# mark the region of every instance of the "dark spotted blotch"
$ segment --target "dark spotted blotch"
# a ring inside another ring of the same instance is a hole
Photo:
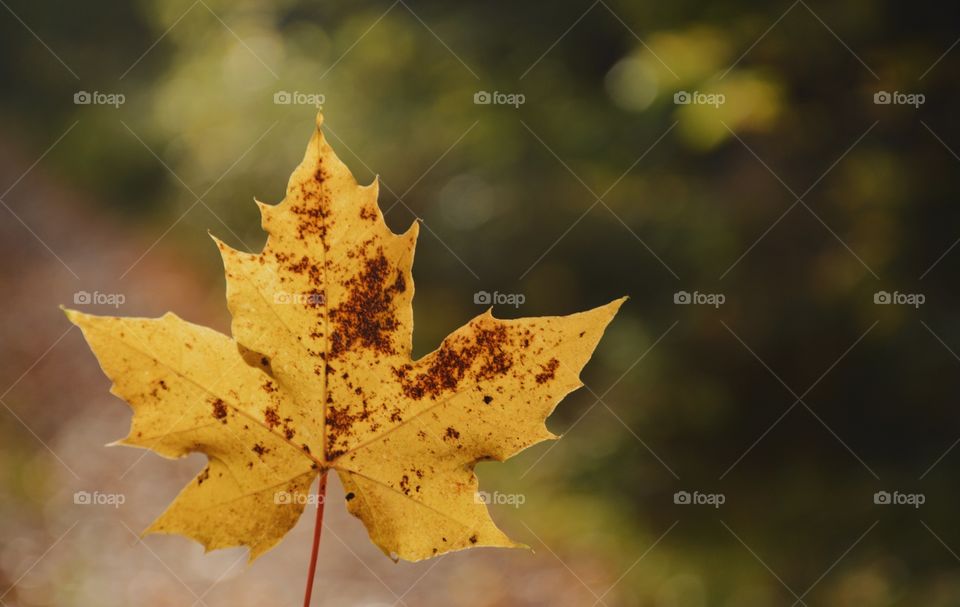
[[[549,362],[545,365],[541,365],[542,372],[536,375],[535,378],[538,384],[542,384],[553,379],[555,377],[555,373],[559,366],[559,361],[555,358],[551,358]]]
[[[281,424],[280,419],[277,409],[274,407],[267,407],[264,412],[265,422],[271,430],[277,426]]]
[[[355,346],[367,348],[381,354],[396,354],[391,337],[400,325],[395,313],[393,302],[395,297],[406,290],[405,279],[402,272],[394,270],[380,248],[377,254],[365,260],[362,271],[343,283],[347,293],[344,303],[330,310],[329,316],[335,327],[331,334],[330,355],[334,359]]]
[[[297,228],[299,240],[303,240],[308,236],[315,236],[322,240],[326,237],[327,228],[326,221],[330,213],[329,208],[329,197],[324,191],[322,186],[326,178],[326,174],[320,165],[314,173],[314,179],[299,184],[299,197],[304,203],[293,205],[290,209],[299,219]]]
[[[218,398],[212,402],[213,412],[213,417],[226,423],[226,418],[228,413],[227,408],[223,400]]]
[[[368,421],[372,414],[364,402],[362,410],[355,414],[351,414],[346,407],[341,408],[332,404],[332,399],[328,393],[328,400],[326,414],[326,423],[327,437],[326,456],[328,460],[333,460],[347,451],[338,444],[356,435],[353,429],[354,424]]]
[[[473,378],[478,381],[492,379],[506,374],[512,366],[513,360],[508,350],[509,340],[505,326],[496,325],[489,328],[478,328],[472,338],[460,336],[446,340],[432,357],[426,372],[413,374],[413,365],[407,364],[395,370],[405,395],[410,398],[419,400],[425,397],[434,398],[443,392],[455,390],[461,381],[473,370]]]

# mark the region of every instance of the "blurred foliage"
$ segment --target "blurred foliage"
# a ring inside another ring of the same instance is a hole
[[[528,494],[523,510],[497,512],[519,535],[525,523],[564,553],[593,555],[619,584],[622,605],[786,605],[827,572],[803,600],[822,605],[956,605],[960,584],[954,552],[960,550],[960,529],[955,524],[957,454],[952,452],[921,478],[960,435],[955,411],[960,340],[954,272],[960,269],[960,251],[946,252],[960,235],[956,191],[960,127],[954,107],[960,50],[945,53],[958,37],[956,6],[937,3],[676,3],[600,2],[511,3],[234,1],[10,2],[10,8],[43,40],[42,44],[8,13],[0,21],[0,76],[7,83],[0,104],[4,136],[36,157],[77,120],[78,124],[43,161],[48,171],[94,200],[100,213],[152,243],[177,221],[157,250],[176,250],[208,284],[210,301],[222,293],[219,260],[206,234],[208,229],[237,247],[258,248],[264,240],[251,197],[276,202],[310,132],[315,107],[273,103],[277,91],[322,94],[329,139],[361,182],[382,179],[382,205],[398,232],[419,216],[425,224],[417,257],[416,352],[421,355],[476,312],[474,291],[526,294],[524,307],[496,309],[506,316],[566,313],[628,294],[632,297],[584,376],[588,387],[565,401],[549,424],[565,438],[506,465],[479,467],[484,486]],[[925,492],[924,510],[874,506],[871,495],[880,489]],[[672,494],[680,489],[724,492],[728,502],[718,510],[673,505]],[[879,289],[927,295],[922,309],[873,305]],[[127,102],[118,108],[70,103],[77,90],[124,93]],[[673,305],[679,289],[726,294],[722,308]],[[924,93],[921,108],[872,103],[877,90]],[[523,93],[520,107],[473,104],[477,90]],[[680,90],[724,94],[721,106],[674,104]],[[676,527],[639,562],[638,558],[676,521]],[[86,245],[105,254],[112,244],[105,240]]]

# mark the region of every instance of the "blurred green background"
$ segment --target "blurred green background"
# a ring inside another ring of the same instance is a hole
[[[393,564],[370,545],[359,523],[332,506],[321,552],[314,604],[735,606],[960,605],[957,393],[960,386],[960,297],[954,277],[960,268],[957,85],[960,15],[953,4],[928,2],[651,3],[610,0],[536,3],[178,1],[92,2],[2,0],[0,11],[0,243],[3,314],[0,335],[0,603],[7,605],[298,605],[309,550],[310,516],[277,548],[248,569],[239,550],[208,554],[181,537],[136,537],[202,465],[202,457],[174,463],[136,451],[101,447],[125,434],[130,413],[113,396],[81,338],[57,310],[81,292],[123,295],[122,306],[86,305],[95,312],[155,316],[167,311],[228,331],[222,269],[207,230],[236,247],[256,251],[264,242],[252,197],[276,203],[307,142],[321,96],[327,137],[361,182],[382,178],[381,206],[397,232],[419,217],[424,223],[416,260],[416,355],[430,352],[445,335],[485,308],[473,301],[479,291],[524,295],[524,305],[495,307],[501,317],[568,313],[631,295],[583,375],[587,386],[565,400],[548,425],[564,439],[532,448],[507,464],[478,466],[482,489],[524,497],[523,506],[493,505],[494,519],[536,552],[472,551],[418,564]],[[124,495],[121,507],[77,504],[77,491]],[[678,292],[723,295],[723,305],[677,305]],[[879,292],[923,295],[920,306],[874,303]],[[922,506],[875,503],[879,491],[924,497]],[[675,503],[682,492],[723,495],[722,506]],[[522,105],[474,103],[480,92],[523,95]]]

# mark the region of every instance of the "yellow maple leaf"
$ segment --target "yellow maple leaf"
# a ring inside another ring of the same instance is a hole
[[[217,240],[225,266],[228,304],[232,317],[232,338],[169,314],[157,319],[100,317],[67,310],[68,318],[80,328],[112,384],[112,392],[130,404],[134,412],[130,434],[118,443],[147,449],[173,459],[198,450],[207,455],[209,463],[146,532],[185,534],[211,549],[247,545],[251,561],[280,541],[302,514],[312,480],[335,469],[346,491],[347,509],[364,523],[373,542],[388,555],[413,561],[473,546],[519,547],[495,525],[478,493],[474,465],[484,459],[503,461],[525,448],[554,436],[544,422],[564,395],[581,386],[579,374],[624,299],[576,315],[508,320],[494,318],[488,310],[448,336],[437,350],[418,360],[412,360],[412,264],[419,223],[400,236],[389,231],[377,203],[378,182],[361,187],[324,139],[319,115],[316,129],[279,205],[258,203],[269,238],[259,255],[237,251]]]

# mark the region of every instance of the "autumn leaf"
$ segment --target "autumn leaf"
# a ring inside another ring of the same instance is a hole
[[[579,375],[623,299],[577,315],[507,320],[494,318],[489,309],[447,337],[435,351],[418,360],[412,360],[412,264],[419,224],[398,235],[389,231],[377,203],[378,182],[360,187],[322,135],[319,115],[316,129],[279,205],[258,203],[269,238],[260,254],[240,252],[215,239],[225,266],[228,305],[232,316],[232,338],[169,314],[157,319],[102,317],[67,311],[68,318],[81,329],[118,396],[133,408],[131,431],[119,444],[148,449],[171,459],[202,451],[209,463],[146,532],[183,534],[211,549],[249,546],[251,561],[278,543],[302,515],[310,485],[318,475],[335,469],[345,489],[347,509],[364,523],[373,542],[386,554],[413,561],[473,546],[518,546],[494,524],[478,493],[474,464],[483,460],[502,461],[543,440],[556,438],[544,423],[563,396],[581,386]]]

